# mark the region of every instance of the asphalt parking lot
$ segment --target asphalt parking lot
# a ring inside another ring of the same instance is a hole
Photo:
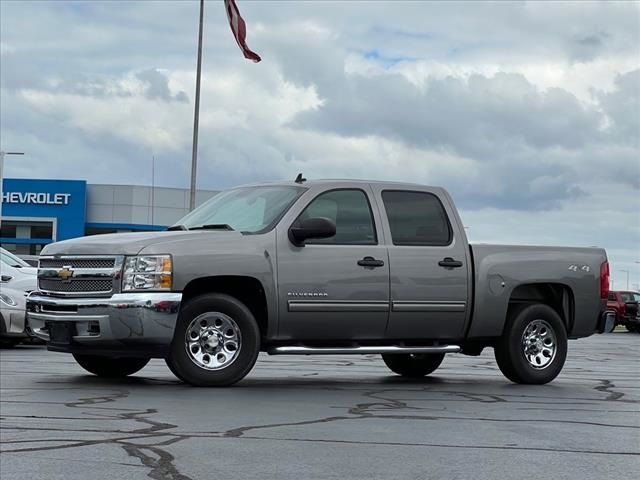
[[[178,383],[161,360],[153,361],[137,375],[123,381],[106,381],[87,374],[68,355],[47,352],[41,347],[24,346],[1,351],[1,475],[3,479],[210,479],[424,479],[447,478],[473,479],[518,478],[631,478],[640,469],[640,334],[614,333],[571,342],[567,366],[554,382],[545,386],[519,386],[507,382],[496,367],[491,349],[478,358],[450,355],[439,370],[423,381],[407,381],[390,373],[377,356],[261,357],[255,370],[237,386],[226,389],[198,389]]]

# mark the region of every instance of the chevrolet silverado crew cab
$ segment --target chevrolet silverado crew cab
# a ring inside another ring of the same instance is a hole
[[[408,184],[359,181],[306,181],[299,175],[297,181],[244,186],[219,193],[166,231],[101,235],[53,243],[43,249],[38,270],[39,290],[28,298],[28,321],[34,333],[47,342],[48,350],[71,353],[82,367],[95,375],[113,377],[126,376],[143,368],[150,358],[163,358],[177,378],[197,386],[227,386],[239,381],[253,368],[260,350],[272,354],[379,354],[392,372],[409,377],[424,376],[436,370],[447,353],[478,355],[486,347],[493,347],[499,368],[507,378],[517,383],[540,384],[551,381],[562,369],[567,353],[567,341],[610,329],[613,315],[605,313],[610,281],[606,252],[598,248],[469,245],[462,223],[449,194],[441,188]]]

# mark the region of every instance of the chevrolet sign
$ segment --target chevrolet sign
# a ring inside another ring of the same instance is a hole
[[[67,193],[53,193],[19,192],[4,192],[2,195],[2,203],[11,204],[26,204],[49,205],[69,205],[71,194]]]

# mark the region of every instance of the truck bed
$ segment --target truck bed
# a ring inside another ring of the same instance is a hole
[[[600,248],[501,245],[495,244],[474,244],[470,246],[473,269],[473,306],[471,320],[467,333],[468,338],[499,336],[502,332],[509,301],[520,297],[530,299],[532,294],[546,290],[558,292],[559,307],[566,311],[569,318],[568,335],[573,338],[591,335],[595,331],[599,318],[598,312],[603,311],[607,301],[600,300],[600,267],[606,260],[606,251]]]

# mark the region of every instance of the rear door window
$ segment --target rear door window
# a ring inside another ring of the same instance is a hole
[[[422,246],[445,246],[450,244],[452,240],[452,230],[446,213],[442,204],[436,195],[424,192],[404,191],[382,191],[382,197],[390,227],[393,245]]]

